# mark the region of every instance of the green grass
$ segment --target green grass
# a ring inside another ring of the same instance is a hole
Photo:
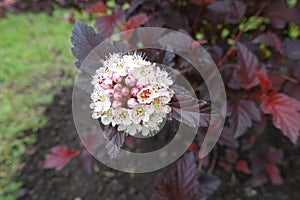
[[[25,153],[29,146],[35,142],[35,136],[34,132],[40,127],[44,125],[47,121],[43,113],[47,105],[52,102],[53,94],[61,85],[65,84],[70,85],[75,73],[75,68],[73,67],[74,59],[70,51],[71,47],[70,38],[73,25],[69,24],[66,19],[67,11],[57,10],[52,17],[44,14],[24,14],[15,16],[11,15],[5,18],[0,19],[0,199],[15,199],[14,192],[20,187],[20,183],[15,182],[14,178],[20,170]]]

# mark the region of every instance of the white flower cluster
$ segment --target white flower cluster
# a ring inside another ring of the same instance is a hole
[[[170,106],[168,104],[174,94],[173,90],[168,87],[173,84],[167,72],[158,67],[156,64],[145,60],[141,55],[135,54],[112,54],[105,60],[103,60],[103,66],[98,69],[93,77],[92,84],[94,89],[91,95],[92,102],[90,106],[93,111],[92,117],[95,119],[101,118],[101,122],[105,125],[112,124],[112,126],[117,126],[118,131],[123,131],[131,135],[134,135],[141,131],[143,136],[148,136],[159,129],[159,126],[163,119],[171,110]]]

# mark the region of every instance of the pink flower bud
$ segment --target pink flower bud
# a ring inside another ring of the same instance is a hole
[[[111,85],[112,84],[112,80],[107,78],[106,77],[103,81],[103,84],[107,85]]]
[[[127,87],[123,87],[125,88],[122,88],[121,93],[123,96],[128,96],[130,92],[128,88]]]
[[[114,108],[120,108],[122,105],[123,104],[119,101],[113,101],[112,106]]]
[[[137,100],[134,98],[130,98],[129,100],[128,98],[127,104],[129,108],[133,108],[136,104],[138,104]]]
[[[112,79],[113,77],[113,81],[117,83],[121,82],[123,78],[118,74],[116,73],[114,73]]]
[[[119,92],[119,90],[120,92],[123,87],[122,84],[117,84],[114,86],[114,90]]]
[[[130,87],[134,87],[136,83],[136,80],[132,78],[127,77],[125,80],[125,84]]]
[[[114,95],[114,99],[119,101],[120,100],[122,99],[122,94],[119,92],[115,92]]]
[[[111,89],[111,86],[113,85],[109,84],[103,84],[105,83],[101,84],[101,86],[104,90]]]
[[[140,90],[137,88],[132,88],[131,91],[131,93],[135,98]]]
[[[105,92],[105,94],[110,96],[110,97],[114,94],[114,90],[112,89],[107,89],[103,92]]]
[[[136,83],[136,87],[140,90],[144,88],[145,86],[141,83],[137,84]]]

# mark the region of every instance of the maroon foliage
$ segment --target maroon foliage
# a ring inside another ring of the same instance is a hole
[[[231,127],[234,132],[234,137],[239,137],[243,135],[246,132],[247,128],[253,127],[252,126],[252,121],[260,121],[261,119],[260,112],[258,108],[255,103],[255,102],[247,100],[231,100],[230,102],[229,100],[228,112],[230,115],[229,122]]]
[[[193,200],[197,200],[206,199],[206,195],[212,194],[219,186],[220,182],[218,178],[214,176],[209,176],[203,172],[199,172],[196,167],[195,158],[193,153],[189,153],[180,159],[176,164],[166,176],[160,176],[157,180],[155,187],[155,191],[152,197],[153,200],[167,200],[172,199],[183,200],[188,199]]]
[[[265,73],[266,69],[265,68],[258,60],[255,54],[252,53],[246,46],[241,43],[237,43],[238,51],[239,65],[234,74],[235,79],[239,82],[242,87],[246,89],[249,89],[259,84],[259,81],[255,73],[256,71],[260,71],[264,73]]]
[[[208,9],[214,12],[218,15],[222,15],[224,16],[226,21],[233,24],[236,24],[240,22],[246,11],[246,7],[247,7],[243,2],[236,0],[225,0],[223,1],[216,1],[208,6]]]
[[[69,150],[69,148],[65,146],[56,146],[51,148],[51,155],[46,159],[43,168],[46,169],[50,169],[55,168],[57,172],[58,171],[61,170],[70,160],[73,157],[78,155],[79,153],[78,151],[74,150]]]

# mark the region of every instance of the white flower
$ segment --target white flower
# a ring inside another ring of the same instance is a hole
[[[139,104],[141,105],[137,105],[132,108],[132,110],[130,110],[130,115],[131,119],[135,124],[139,124],[142,121],[147,122],[149,119],[150,114],[154,111],[151,106],[145,105],[147,106],[143,105]]]
[[[140,103],[144,103],[144,104],[152,102],[155,97],[156,97],[155,94],[154,90],[150,87],[147,87],[142,89],[138,92],[137,97],[137,101]]]
[[[169,86],[173,84],[173,82],[169,77],[169,76],[168,72],[162,70],[161,68],[157,67],[156,70],[156,82],[157,82],[164,85]]]
[[[165,101],[166,97],[158,97],[153,100],[153,104],[152,105],[154,111],[155,109],[155,112],[159,112],[165,114],[169,113],[171,111],[171,107],[170,106],[165,104],[166,101]],[[167,101],[167,103],[168,102],[170,101]]]
[[[143,123],[144,126],[149,128],[153,127],[157,127],[159,124],[163,122],[163,117],[165,117],[165,115],[161,113],[153,113],[149,116],[149,120],[148,121]]]
[[[114,120],[116,124],[120,124],[127,125],[131,124],[131,121],[130,116],[127,109],[121,108],[117,108],[119,109],[115,109],[113,113],[113,120]]]
[[[133,71],[132,75],[137,81],[137,85],[140,86],[146,85],[154,81],[155,79],[155,74],[153,66],[143,66]]]
[[[91,98],[93,102],[91,105],[93,108],[95,112],[99,112],[99,113],[107,111],[110,108],[111,104],[110,100],[109,99],[104,92],[104,91],[97,89],[91,94]]]
[[[104,113],[101,117],[101,122],[105,125],[109,125],[111,122],[114,127],[115,125],[115,121],[114,123],[112,109],[110,108],[109,110]]]
[[[98,68],[92,78],[91,83],[93,87],[93,91],[91,94],[91,101],[90,108],[93,109],[92,116],[95,120],[100,118],[103,125],[109,125],[116,126],[118,131],[123,131],[128,134],[135,135],[140,131],[144,136],[148,136],[159,130],[159,125],[171,110],[169,103],[174,94],[173,90],[168,87],[173,84],[167,72],[159,68],[157,65],[146,60],[140,54],[115,54],[111,55],[101,62],[103,66]]]
[[[139,124],[131,123],[133,124],[127,125],[119,125],[117,130],[119,131],[123,131],[128,134],[133,136],[135,135],[142,130],[142,126]]]

